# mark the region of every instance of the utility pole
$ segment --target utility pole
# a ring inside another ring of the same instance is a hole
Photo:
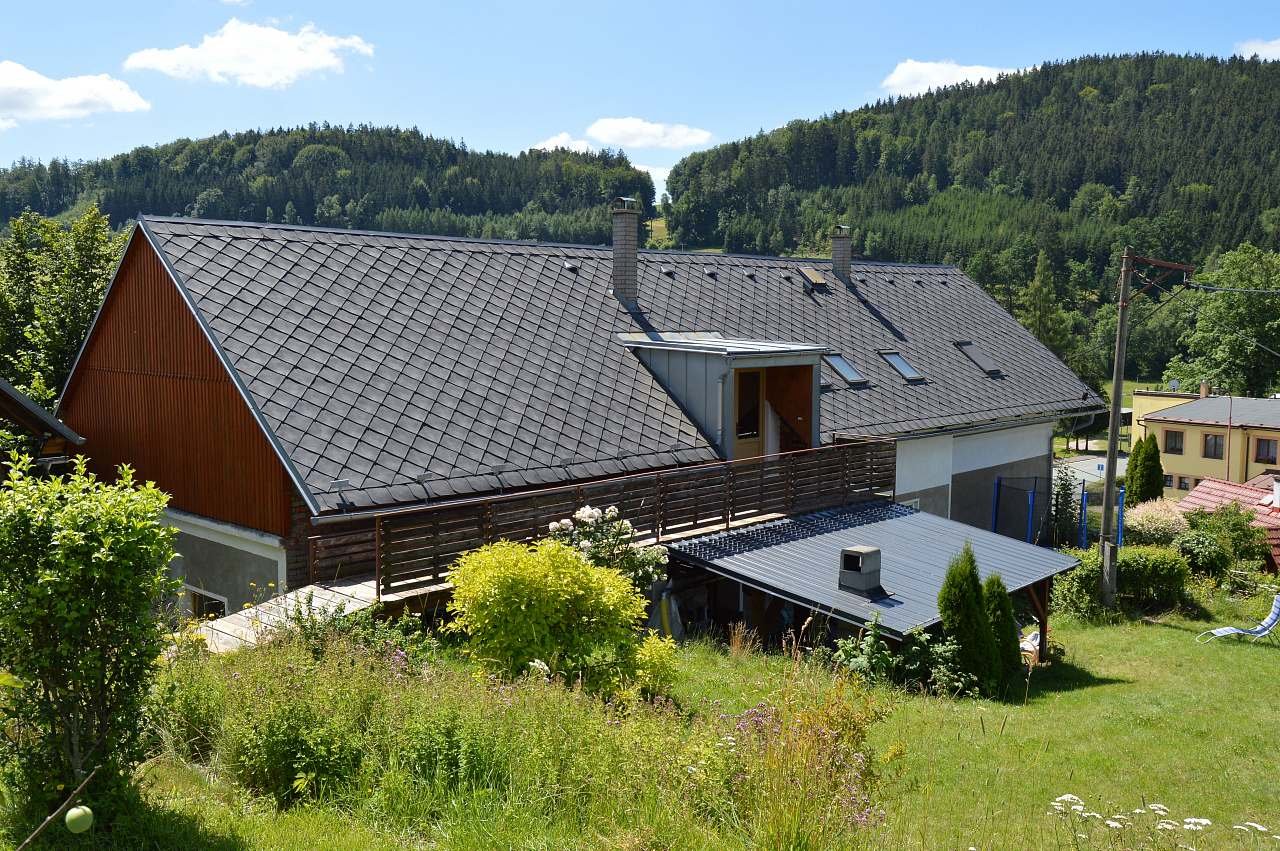
[[[1123,251],[1119,282],[1118,325],[1114,356],[1103,504],[1103,512],[1100,541],[1102,560],[1101,597],[1104,607],[1113,607],[1115,602],[1117,573],[1116,568],[1115,503],[1118,448],[1122,414],[1121,410],[1129,312],[1130,288],[1134,265],[1132,247],[1126,246]]]
[[[1176,273],[1182,273],[1182,284],[1188,284],[1195,270],[1193,266],[1134,255],[1132,247],[1126,246],[1123,251],[1119,283],[1118,322],[1114,359],[1103,502],[1103,511],[1100,540],[1102,560],[1101,596],[1104,606],[1109,608],[1115,605],[1117,573],[1116,569],[1117,539],[1115,524],[1117,490],[1116,482],[1124,372],[1129,321],[1130,298],[1141,295]],[[1144,285],[1131,297],[1131,284],[1136,264],[1164,270],[1154,278],[1145,273],[1139,273]]]

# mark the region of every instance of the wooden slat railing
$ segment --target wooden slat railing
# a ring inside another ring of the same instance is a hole
[[[890,439],[854,438],[816,449],[633,475],[530,492],[461,501],[439,506],[380,514],[370,530],[312,539],[313,576],[330,576],[336,568],[346,575],[358,565],[376,573],[379,595],[408,595],[445,582],[453,562],[463,553],[497,540],[527,541],[546,535],[549,522],[568,517],[582,505],[613,506],[636,527],[637,538],[661,541],[757,521],[892,496],[895,480],[896,444]]]

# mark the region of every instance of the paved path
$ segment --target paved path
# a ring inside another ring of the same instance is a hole
[[[208,647],[214,652],[223,652],[248,646],[254,646],[263,634],[285,621],[288,615],[296,609],[310,607],[315,613],[351,613],[368,608],[376,602],[375,580],[371,575],[332,581],[320,582],[287,592],[262,603],[224,617],[201,624],[197,631],[205,640]]]
[[[1058,462],[1069,470],[1078,483],[1082,482],[1089,483],[1103,480],[1105,464],[1105,456],[1099,455],[1081,455]],[[1126,475],[1128,456],[1122,453],[1117,458],[1117,475]]]

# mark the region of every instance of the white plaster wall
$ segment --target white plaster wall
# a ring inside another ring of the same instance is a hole
[[[952,473],[957,474],[1043,456],[1049,453],[1053,427],[1052,422],[955,437],[952,451]]]
[[[950,485],[953,466],[953,437],[945,435],[898,441],[896,447],[896,476],[895,493],[904,494],[942,486]]]

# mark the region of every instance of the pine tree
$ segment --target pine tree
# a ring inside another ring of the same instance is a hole
[[[957,661],[963,670],[973,675],[984,693],[993,694],[999,678],[999,666],[994,636],[983,600],[983,595],[976,562],[970,544],[966,542],[961,553],[952,559],[938,597],[938,607],[944,632],[960,646]]]
[[[1058,301],[1053,270],[1047,252],[1041,250],[1038,255],[1033,279],[1027,290],[1025,307],[1019,314],[1018,318],[1043,344],[1061,358],[1068,350],[1070,339],[1070,328],[1066,315]]]
[[[1013,686],[1017,685],[1024,672],[1020,646],[1020,639],[1008,590],[998,574],[991,574],[983,584],[982,589],[984,606],[991,626],[997,661],[997,677],[1001,692],[1007,694]]]

